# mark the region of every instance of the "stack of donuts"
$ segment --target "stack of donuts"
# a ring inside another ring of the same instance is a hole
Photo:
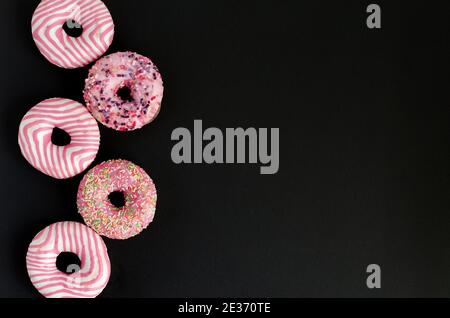
[[[101,0],[42,0],[35,11],[32,20],[32,36],[39,50],[50,63],[62,68],[71,69],[83,67],[95,62],[88,73],[83,94],[85,105],[67,98],[50,98],[39,103],[27,112],[20,123],[18,141],[22,154],[31,166],[52,178],[67,179],[83,173],[94,161],[100,146],[100,131],[97,121],[109,128],[124,132],[139,129],[154,120],[159,112],[163,95],[163,82],[158,69],[149,58],[133,52],[117,52],[101,58],[106,52],[113,41],[114,25],[110,12]],[[26,258],[27,270],[32,283],[43,296],[50,298],[89,298],[98,296],[108,283],[111,268],[106,246],[101,236],[122,240],[136,236],[152,222],[155,213],[157,196],[155,185],[149,175],[141,168],[132,162],[124,160],[110,160],[91,168],[82,179],[77,196],[77,208],[86,225],[76,222],[61,222],[50,225],[39,232],[30,243]],[[56,265],[58,256],[63,253],[72,253],[79,257],[80,264],[67,271],[60,271]],[[59,131],[63,131],[67,137],[64,144],[56,144],[53,137]],[[112,193],[122,193],[123,204],[119,206],[110,199]]]

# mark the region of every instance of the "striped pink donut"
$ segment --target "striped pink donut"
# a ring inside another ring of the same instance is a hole
[[[99,0],[42,0],[35,11],[32,20],[32,32],[33,38],[41,53],[52,63],[60,67],[70,69],[82,67],[96,60],[107,51],[112,42],[114,34],[114,24],[110,12],[103,2]],[[81,36],[77,37],[68,36],[63,27],[67,21],[72,21],[82,26],[83,30]]]
[[[35,106],[25,115],[20,124],[18,140],[21,151],[23,155],[30,164],[38,170],[45,174],[58,179],[67,179],[79,174],[85,170],[94,160],[99,149],[100,141],[100,134],[98,125],[96,121],[82,104],[72,100],[59,98],[52,98],[44,101]],[[63,130],[69,134],[71,138],[70,144],[63,146],[54,145],[51,140],[54,127]]]
[[[108,256],[107,249],[101,237],[88,227],[80,223],[74,222],[60,222],[51,225],[39,232],[34,238],[29,246],[26,258],[26,264],[28,273],[32,283],[39,292],[47,298],[93,298],[100,294],[106,286],[109,280],[110,274],[110,261]],[[78,271],[72,274],[68,274],[57,269],[56,260],[59,254],[65,252],[70,252],[76,254],[81,261],[81,265]]]

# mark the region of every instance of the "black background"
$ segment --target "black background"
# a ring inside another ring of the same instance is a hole
[[[158,207],[154,223],[138,237],[124,241],[106,240],[112,265],[111,281],[100,297],[389,297],[450,296],[450,234],[449,93],[450,2],[376,1],[382,8],[382,30],[370,30],[365,26],[367,1],[182,1],[106,0],[116,25],[116,35],[109,52],[132,50],[151,57],[161,70],[166,88],[162,111],[154,123],[137,132],[119,133],[101,126],[102,144],[96,163],[113,158],[129,159],[146,169],[158,187]],[[82,101],[82,89],[88,69],[64,70],[50,64],[38,51],[31,37],[30,20],[38,1],[12,0],[0,2],[1,78],[0,101],[0,188],[3,197],[0,218],[0,297],[39,297],[26,274],[25,257],[28,244],[38,231],[53,222],[67,220],[82,221],[76,210],[76,191],[82,176],[58,182],[36,171],[22,158],[16,139],[21,118],[33,105],[49,97],[64,97]],[[273,176],[259,175],[259,165],[174,165],[171,160],[171,132],[178,127],[193,128],[193,119],[202,119],[205,127],[280,127],[280,172]],[[382,267],[382,289],[366,289],[366,265],[377,262]]]

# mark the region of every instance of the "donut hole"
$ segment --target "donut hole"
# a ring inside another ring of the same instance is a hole
[[[64,273],[69,274],[73,274],[78,272],[81,268],[81,261],[79,257],[75,254],[71,252],[63,252],[58,255],[58,256],[56,260],[56,266],[58,270]]]
[[[125,86],[121,86],[117,91],[117,95],[122,101],[127,102],[131,102],[134,100],[131,89],[128,85],[123,85]]]
[[[123,192],[119,191],[114,191],[109,194],[108,198],[112,205],[113,205],[117,208],[123,208],[125,205],[125,195]]]
[[[81,36],[83,32],[83,28],[81,24],[72,19],[68,19],[63,25],[63,29],[68,36],[76,38]]]
[[[51,140],[54,145],[59,146],[66,146],[70,144],[71,142],[71,138],[69,134],[65,131],[59,128],[55,127],[52,132]]]

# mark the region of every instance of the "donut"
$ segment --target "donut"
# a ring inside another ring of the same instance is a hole
[[[20,124],[19,131],[18,140],[21,151],[26,160],[35,168],[45,174],[57,179],[65,179],[70,178],[84,171],[94,160],[99,149],[100,141],[100,134],[98,125],[96,121],[82,104],[72,100],[60,98],[52,98],[44,101],[31,108],[23,118]],[[52,144],[52,138],[53,132],[56,127],[66,132],[70,137],[70,143],[64,146]]]
[[[32,36],[39,50],[46,58],[50,62],[62,68],[71,69],[82,67],[87,65],[101,57],[108,49],[112,42],[114,34],[114,24],[110,12],[103,2],[99,0],[42,0],[39,4],[34,13],[32,19]]]
[[[29,277],[35,288],[46,298],[93,298],[99,295],[107,285],[110,275],[110,262],[106,247],[101,237],[88,227],[80,223],[74,222],[59,222],[51,225],[39,232],[34,238],[29,246],[26,258],[26,265]],[[64,252],[68,252],[73,253],[78,256],[81,264],[78,268],[75,264],[72,269],[68,267],[67,273],[59,270],[56,264],[58,256]]]
[[[80,184],[77,197],[77,202],[78,210],[87,225],[101,235],[113,239],[126,239],[137,235],[151,223],[154,217],[156,207],[157,195],[155,186],[152,180],[144,170],[131,162],[124,160],[111,160],[102,163],[94,167],[85,175]],[[125,203],[122,207],[118,207],[112,204],[109,199],[109,195],[114,192],[118,192],[123,194]]]
[[[84,97],[86,105],[89,110],[97,120],[107,127],[120,131],[130,131],[141,128],[155,119],[160,110],[163,93],[163,81],[157,67],[147,57],[131,52],[118,52],[105,57],[96,62],[89,72],[84,91]]]

